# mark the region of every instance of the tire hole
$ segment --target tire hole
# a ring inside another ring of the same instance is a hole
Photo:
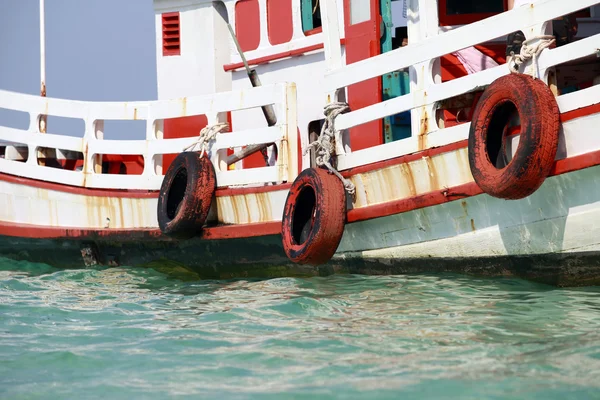
[[[171,185],[167,198],[167,215],[170,220],[174,219],[177,214],[179,207],[183,200],[187,187],[187,169],[181,168],[177,173]]]
[[[293,240],[297,245],[305,242],[308,238],[312,225],[312,221],[316,204],[316,197],[314,189],[308,185],[302,189],[297,198],[296,205],[292,219],[292,225],[291,227]]]
[[[486,140],[486,146],[487,154],[491,163],[498,169],[503,169],[509,164],[508,157],[505,146],[505,141],[507,140],[506,133],[510,122],[514,116],[518,116],[518,111],[515,104],[509,100],[505,100],[497,105],[493,110],[488,128]]]

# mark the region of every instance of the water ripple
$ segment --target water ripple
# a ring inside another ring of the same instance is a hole
[[[460,276],[335,276],[326,278],[219,281],[182,281],[150,269],[113,268],[66,270],[0,259],[0,394],[2,398],[144,398],[189,397],[246,399],[251,398],[397,398],[398,394],[414,398],[500,399],[525,398],[600,398],[600,288],[558,289],[514,279],[479,279]]]

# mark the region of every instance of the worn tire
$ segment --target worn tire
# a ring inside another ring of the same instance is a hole
[[[346,195],[344,187],[339,178],[325,170],[320,168],[308,168],[301,172],[292,185],[286,200],[282,222],[282,241],[285,252],[289,259],[295,263],[302,264],[318,265],[328,262],[337,250],[343,234],[346,218]]]
[[[559,109],[555,98],[549,87],[539,80],[523,74],[509,74],[496,80],[485,90],[476,107],[470,129],[468,144],[469,161],[471,172],[475,181],[484,192],[491,196],[506,199],[521,199],[534,193],[542,184],[548,175],[554,163],[558,145],[559,125]],[[499,155],[509,119],[515,112],[519,113],[521,128],[520,142],[512,160],[502,168],[497,168],[492,160],[496,160]]]
[[[169,167],[164,177],[159,194],[158,205],[158,221],[161,232],[168,236],[180,239],[188,239],[196,235],[201,229],[207,217],[216,188],[216,179],[213,165],[207,157],[199,157],[199,152],[183,152],[176,157]]]

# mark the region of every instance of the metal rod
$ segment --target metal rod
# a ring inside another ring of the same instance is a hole
[[[46,97],[46,77],[45,54],[45,0],[39,0],[40,10],[40,79],[41,81],[40,94],[42,97]],[[39,123],[39,131],[44,134],[46,131],[47,115],[41,115]]]
[[[251,72],[249,66],[235,34],[230,24],[228,22],[227,25],[233,40],[236,46],[238,53],[240,56],[242,60],[246,70],[247,74],[250,76]]]

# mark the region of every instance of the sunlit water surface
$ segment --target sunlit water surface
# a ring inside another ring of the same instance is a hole
[[[384,398],[433,399],[581,399],[600,398],[600,288],[558,289],[515,279],[481,279],[462,276],[334,276],[325,278],[219,281],[202,281],[180,272],[174,276],[151,269],[108,268],[64,271],[41,265],[0,259],[0,399],[137,399],[194,398],[237,399],[375,399]]]

